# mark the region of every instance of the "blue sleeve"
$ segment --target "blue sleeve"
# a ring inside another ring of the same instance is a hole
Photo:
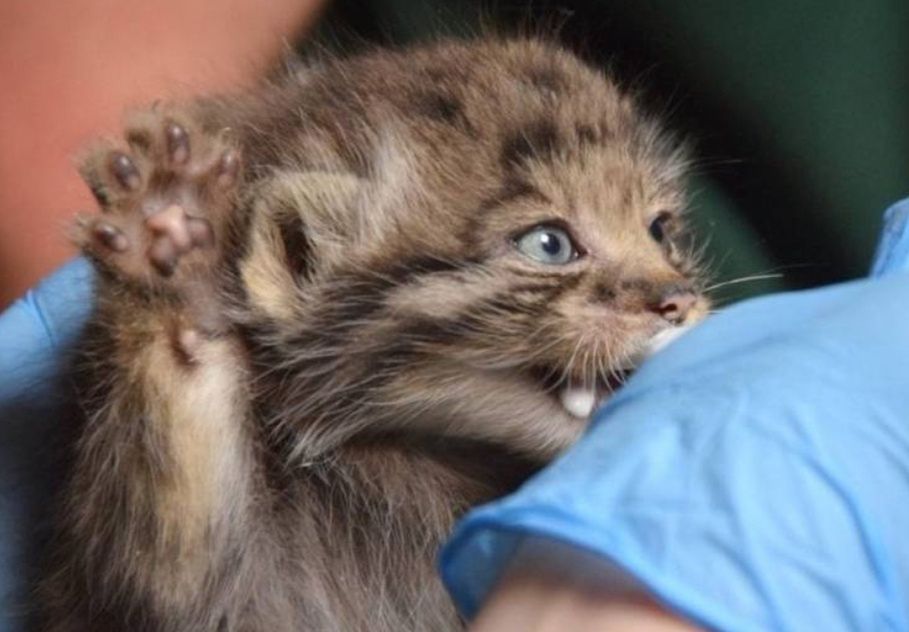
[[[27,580],[36,559],[35,549],[40,532],[39,523],[56,481],[54,446],[68,415],[70,390],[65,371],[69,357],[68,351],[76,340],[91,308],[92,271],[85,260],[76,260],[49,277],[0,315],[0,631],[8,632],[21,629],[27,602]]]
[[[746,302],[709,320],[647,363],[597,415],[585,437],[564,456],[508,498],[472,511],[457,529],[441,556],[442,577],[462,611],[470,618],[477,611],[522,538],[529,534],[557,539],[589,551],[625,569],[668,606],[707,628],[730,630],[909,630],[909,331],[905,316],[909,298],[909,275],[897,273],[909,267],[909,203],[888,212],[888,225],[874,269],[878,279]]]

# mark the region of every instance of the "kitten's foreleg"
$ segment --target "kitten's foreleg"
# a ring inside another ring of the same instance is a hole
[[[239,172],[239,153],[219,139],[203,135],[190,123],[153,110],[126,131],[130,148],[104,147],[89,156],[82,171],[99,200],[102,214],[82,219],[76,239],[100,272],[93,337],[86,348],[86,367],[95,391],[84,395],[88,423],[77,445],[57,563],[44,592],[50,629],[215,629],[228,623],[242,607],[241,585],[244,561],[256,539],[250,535],[255,463],[243,351],[226,318],[219,278],[225,264]]]

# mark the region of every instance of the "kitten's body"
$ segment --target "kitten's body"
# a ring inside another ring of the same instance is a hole
[[[505,493],[579,435],[583,422],[567,414],[551,391],[557,381],[602,381],[661,327],[695,317],[689,268],[655,219],[682,206],[680,158],[610,82],[561,51],[536,42],[444,43],[403,53],[378,53],[302,71],[249,95],[145,112],[128,128],[129,153],[106,146],[90,154],[83,169],[106,213],[85,221],[79,239],[102,273],[84,357],[86,424],[76,448],[53,564],[41,592],[42,627],[49,630],[447,630],[461,626],[435,575],[434,554],[458,515],[470,506]],[[541,265],[515,249],[522,232],[553,221],[577,238],[578,258],[563,265]]]

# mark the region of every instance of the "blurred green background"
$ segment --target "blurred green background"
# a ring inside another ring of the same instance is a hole
[[[723,302],[776,290],[800,288],[861,276],[867,271],[884,208],[909,193],[909,2],[905,0],[800,0],[782,1],[583,0],[556,2],[480,2],[473,0],[334,0],[321,23],[315,40],[324,46],[348,49],[371,43],[404,44],[445,35],[469,35],[490,30],[507,33],[540,32],[551,34],[590,62],[610,70],[623,85],[637,93],[644,108],[666,119],[670,128],[693,142],[697,162],[692,181],[692,215],[701,238],[708,238],[715,282],[771,273],[774,278],[731,284],[715,295]]]

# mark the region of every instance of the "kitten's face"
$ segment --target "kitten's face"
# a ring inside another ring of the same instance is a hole
[[[510,445],[559,448],[578,435],[594,403],[609,396],[653,336],[669,328],[694,323],[707,312],[707,301],[699,292],[695,266],[683,241],[681,171],[674,157],[661,163],[634,146],[632,136],[623,144],[571,144],[553,153],[530,152],[507,170],[501,193],[480,206],[464,225],[459,270],[430,274],[398,294],[400,313],[419,313],[427,355],[422,366],[400,382],[411,398],[421,391],[420,403],[437,402],[439,412],[452,407],[460,413],[440,415],[447,432],[503,440]],[[407,337],[407,317],[399,334]]]
[[[549,458],[579,436],[594,398],[607,397],[634,356],[660,331],[700,319],[708,307],[682,239],[683,161],[678,152],[608,80],[563,52],[535,42],[443,46],[412,56],[377,58],[346,69],[353,86],[381,75],[384,83],[367,85],[352,103],[371,101],[383,109],[364,125],[370,132],[356,149],[369,164],[363,175],[328,182],[324,196],[313,195],[312,175],[295,175],[285,184],[283,198],[300,213],[310,252],[310,278],[291,304],[278,302],[294,334],[289,343],[302,347],[287,415],[317,416],[304,443],[315,451],[361,432],[406,432],[493,441],[533,455]],[[261,292],[264,301],[275,303],[275,293]]]
[[[598,384],[601,395],[653,335],[666,328],[694,322],[706,312],[706,300],[697,293],[694,264],[686,256],[682,242],[681,195],[676,189],[656,185],[658,175],[649,171],[657,165],[635,164],[613,148],[590,148],[581,159],[571,156],[553,157],[548,161],[530,161],[513,196],[484,213],[479,224],[488,264],[507,280],[508,291],[498,297],[511,306],[511,314],[502,314],[500,322],[489,322],[485,336],[491,355],[507,355],[542,370],[547,385]]]

